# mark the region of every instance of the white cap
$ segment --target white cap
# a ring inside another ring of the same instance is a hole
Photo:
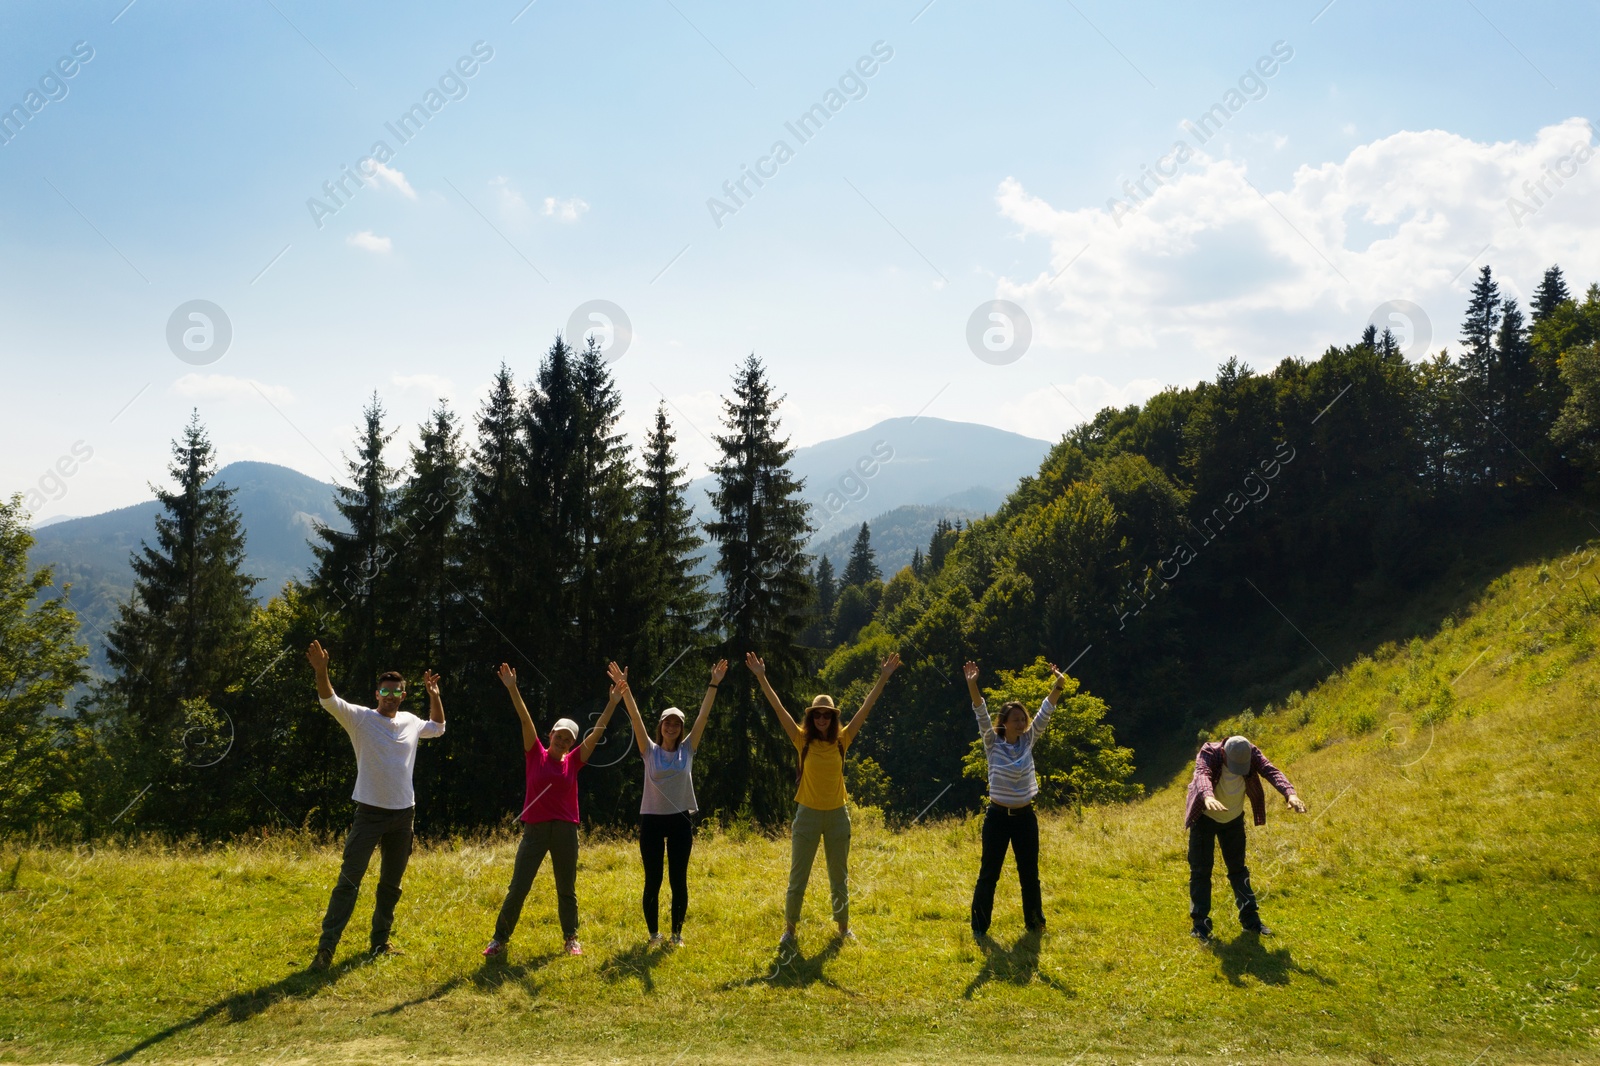
[[[678,719],[680,724],[684,722],[686,717],[683,711],[676,707],[672,706],[665,709],[661,712],[660,717],[663,721],[670,717],[674,717]]]
[[[570,734],[574,741],[578,739],[580,732],[578,724],[574,721],[568,718],[562,718],[555,722],[552,728],[552,732],[559,730],[565,730]]]

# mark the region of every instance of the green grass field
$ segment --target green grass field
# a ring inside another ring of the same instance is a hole
[[[1050,816],[1042,829],[1047,935],[1023,940],[1014,874],[1008,864],[993,931],[1001,949],[985,955],[967,934],[966,911],[978,857],[978,820],[946,817],[890,833],[872,811],[857,811],[852,870],[855,946],[833,944],[819,857],[797,960],[777,961],[788,840],[702,833],[691,869],[689,947],[674,953],[645,950],[637,847],[627,839],[587,839],[578,881],[586,957],[561,957],[551,881],[542,871],[506,965],[484,967],[479,956],[510,873],[513,839],[425,841],[411,862],[395,935],[406,955],[369,963],[361,956],[374,873],[331,975],[304,972],[337,863],[337,843],[287,837],[194,849],[141,846],[88,851],[0,845],[0,1060],[14,1062],[229,1061],[288,1064],[403,1060],[589,1062],[1039,1061],[1480,1063],[1600,1061],[1600,808],[1594,771],[1600,759],[1599,554],[1521,566],[1492,583],[1474,607],[1427,639],[1379,648],[1312,692],[1216,732],[1245,728],[1296,783],[1311,813],[1293,817],[1269,789],[1269,825],[1250,831],[1251,869],[1273,939],[1241,939],[1217,862],[1218,945],[1208,950],[1188,939],[1181,775],[1138,804]]]

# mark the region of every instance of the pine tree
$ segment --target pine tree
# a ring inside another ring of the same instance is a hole
[[[196,815],[190,754],[216,734],[215,706],[237,681],[253,608],[252,591],[258,580],[243,573],[246,538],[232,500],[235,490],[215,482],[214,451],[196,412],[173,447],[173,489],[154,489],[163,510],[155,519],[155,546],[145,541],[130,559],[135,585],[106,638],[115,679],[97,689],[94,704],[110,721],[124,771],[152,782],[151,796],[140,809],[145,821],[192,828]]]
[[[919,578],[923,577],[925,566],[925,561],[920,546],[915,548],[911,565],[913,575]]]
[[[1474,285],[1462,329],[1461,338],[1465,348],[1462,358],[1472,375],[1486,380],[1493,357],[1495,335],[1499,325],[1502,306],[1498,286],[1493,279],[1491,267],[1484,265]]]
[[[685,468],[679,466],[674,447],[676,441],[664,402],[658,404],[655,421],[645,440],[640,474],[638,509],[640,530],[649,559],[643,578],[650,584],[645,616],[651,622],[645,650],[649,663],[659,671],[683,651],[696,641],[711,599],[704,589],[707,577],[696,572],[705,540],[699,536],[687,496],[688,481]]]
[[[875,553],[871,546],[869,525],[864,522],[861,526],[853,546],[842,577],[842,587],[863,587],[871,582],[881,580],[881,572],[875,561]]]
[[[443,669],[451,662],[459,601],[460,518],[467,484],[457,418],[443,401],[419,428],[418,442],[411,447],[408,478],[395,495],[393,520],[386,532],[388,565],[383,578],[383,602],[395,605],[391,612],[395,654],[406,670]]]
[[[803,613],[812,596],[803,548],[810,529],[802,485],[787,468],[794,452],[779,434],[777,411],[783,399],[774,395],[761,362],[752,354],[736,371],[732,399],[724,398],[724,432],[715,438],[722,455],[713,468],[717,483],[711,498],[718,516],[705,527],[719,550],[714,570],[723,583],[720,603],[725,655],[731,659],[753,650],[765,659],[772,684],[793,710],[809,670],[806,655],[796,640],[804,625]],[[783,815],[793,779],[794,751],[774,721],[749,672],[737,671],[724,682],[717,727],[706,734],[716,772],[707,782],[708,806],[732,814],[745,809],[764,824],[776,824]]]
[[[394,504],[391,491],[398,476],[383,454],[393,435],[383,429],[384,408],[375,392],[363,412],[364,426],[357,441],[355,457],[346,460],[353,487],[336,486],[334,506],[348,529],[319,525],[314,529],[321,543],[312,545],[318,566],[312,584],[320,601],[329,612],[327,634],[333,642],[335,681],[355,699],[367,698],[392,654],[388,646],[384,612],[401,606],[379,603],[380,578],[390,560],[390,533]]]
[[[1515,298],[1503,301],[1500,326],[1496,338],[1496,380],[1500,393],[1495,399],[1502,418],[1500,426],[1506,436],[1495,435],[1499,443],[1499,480],[1516,478],[1540,480],[1539,475],[1518,450],[1530,449],[1541,443],[1545,433],[1538,425],[1538,375],[1523,315]]]
[[[1536,326],[1551,314],[1564,302],[1572,298],[1559,265],[1553,265],[1545,271],[1539,286],[1535,290],[1531,306],[1531,326]]]
[[[1493,484],[1499,477],[1501,441],[1493,427],[1501,423],[1504,413],[1498,402],[1502,392],[1495,342],[1501,319],[1502,303],[1489,266],[1485,265],[1474,285],[1462,329],[1462,400],[1468,405],[1469,421],[1477,431],[1464,442],[1463,453],[1466,468],[1472,481]]]
[[[818,611],[825,618],[832,616],[838,591],[834,568],[828,556],[824,554],[817,565],[814,580],[816,590]]]
[[[926,566],[930,574],[936,574],[942,569],[946,555],[957,539],[958,533],[948,519],[941,518],[937,522],[930,543]]]

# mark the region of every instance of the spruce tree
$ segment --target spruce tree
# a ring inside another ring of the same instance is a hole
[[[1474,285],[1462,329],[1463,352],[1462,356],[1461,399],[1468,406],[1464,415],[1475,430],[1463,443],[1462,451],[1465,468],[1471,481],[1493,484],[1498,478],[1503,443],[1493,427],[1500,424],[1504,413],[1499,402],[1502,390],[1495,343],[1501,319],[1502,303],[1490,266],[1484,265]]]
[[[222,739],[214,708],[237,682],[252,613],[255,578],[244,574],[245,536],[233,500],[235,490],[215,482],[214,450],[196,412],[173,447],[172,489],[152,487],[163,510],[155,519],[155,545],[144,542],[130,560],[135,583],[107,637],[108,658],[117,675],[97,690],[93,704],[112,721],[109,732],[128,783],[143,776],[152,786],[137,818],[174,827],[191,828],[195,814],[195,754],[204,746],[209,761],[211,745]]]
[[[326,632],[333,645],[336,682],[355,700],[370,700],[378,676],[393,654],[389,647],[385,613],[402,605],[379,604],[381,580],[392,549],[390,530],[394,510],[393,487],[399,473],[390,466],[384,453],[394,434],[383,429],[384,409],[375,391],[363,413],[363,427],[357,440],[355,457],[346,460],[352,486],[336,486],[334,506],[348,529],[318,524],[315,531],[321,542],[312,546],[318,564],[312,584],[326,613]]]
[[[458,419],[443,401],[419,428],[418,441],[411,446],[408,477],[396,493],[392,521],[386,533],[388,562],[382,583],[384,603],[391,605],[394,652],[406,670],[444,669],[452,656],[459,600],[460,521],[466,486]]]
[[[838,591],[834,568],[828,556],[824,554],[816,566],[815,583],[818,611],[825,618],[832,616]]]
[[[875,553],[871,546],[869,525],[864,522],[861,526],[853,546],[842,577],[842,587],[863,587],[874,581],[881,580],[881,572],[875,561]]]
[[[1501,480],[1539,478],[1538,474],[1517,451],[1533,448],[1544,435],[1537,426],[1538,379],[1523,315],[1515,298],[1503,301],[1501,321],[1496,340],[1496,379],[1500,391],[1496,404],[1502,416],[1501,428],[1506,437],[1495,434],[1500,444],[1500,476]]]
[[[704,589],[707,577],[696,572],[704,544],[693,518],[693,509],[687,500],[688,478],[673,449],[676,441],[664,401],[658,404],[655,421],[645,439],[638,485],[639,526],[648,560],[642,579],[647,583],[648,596],[644,614],[650,626],[644,651],[654,672],[665,668],[675,657],[700,639],[698,635],[711,599]]]
[[[1559,265],[1553,265],[1545,271],[1539,286],[1535,290],[1531,304],[1531,326],[1536,326],[1551,314],[1564,302],[1572,298]]]
[[[732,398],[724,398],[723,433],[715,438],[721,454],[713,469],[717,484],[711,495],[717,517],[705,526],[719,553],[714,568],[723,585],[720,601],[724,654],[731,660],[740,661],[747,650],[764,657],[773,686],[797,714],[810,673],[804,651],[797,641],[812,594],[803,550],[810,528],[802,483],[788,470],[793,451],[779,432],[778,410],[783,398],[774,395],[761,362],[753,354],[736,370]],[[748,671],[735,671],[723,682],[717,726],[706,734],[717,773],[707,780],[707,806],[730,815],[744,810],[766,825],[782,819],[792,787],[796,755]]]
[[[937,522],[930,543],[926,566],[930,574],[938,573],[943,567],[946,555],[957,539],[958,533],[948,519],[941,518]]]

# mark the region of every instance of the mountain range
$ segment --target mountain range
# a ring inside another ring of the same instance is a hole
[[[813,553],[827,552],[840,569],[863,521],[870,521],[879,565],[887,576],[910,562],[915,547],[925,547],[938,519],[969,519],[994,510],[1022,476],[1036,471],[1050,444],[987,426],[922,417],[890,419],[862,431],[797,449],[789,466],[805,483],[804,496],[813,506]],[[35,527],[31,564],[54,566],[56,586],[72,583],[71,600],[91,649],[91,667],[98,673],[105,671],[104,635],[133,585],[129,556],[154,536],[154,521],[162,506],[154,499],[97,515],[54,520]],[[246,534],[246,571],[259,579],[255,594],[263,603],[292,579],[305,578],[314,562],[309,542],[317,523],[336,524],[332,485],[276,464],[242,461],[226,465],[213,480],[237,489],[234,499]],[[689,498],[699,519],[711,517],[710,476],[691,482]]]

